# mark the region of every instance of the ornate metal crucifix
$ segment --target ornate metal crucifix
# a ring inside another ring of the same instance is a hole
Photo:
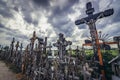
[[[86,13],[88,16],[79,20],[75,21],[75,24],[78,25],[85,23],[89,26],[91,36],[92,40],[92,44],[95,57],[95,58],[98,57],[99,58],[100,66],[103,67],[103,63],[102,56],[100,50],[99,43],[98,34],[96,28],[95,22],[99,19],[105,17],[107,17],[113,14],[114,12],[114,10],[112,9],[105,10],[105,11],[94,14],[93,15],[94,9],[92,6],[91,2],[88,2],[86,5],[87,11],[86,9]],[[101,70],[101,71],[104,77],[104,70]]]
[[[72,44],[72,42],[70,41],[66,41],[63,34],[61,32],[59,35],[59,38],[56,43],[52,44],[58,48],[58,54],[61,60],[62,58],[63,60],[63,54],[64,56],[66,52],[66,48],[67,46]]]

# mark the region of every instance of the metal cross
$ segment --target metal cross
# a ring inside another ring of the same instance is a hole
[[[67,46],[72,44],[72,42],[70,41],[66,41],[63,34],[61,33],[59,34],[59,38],[56,43],[52,44],[58,48],[58,54],[61,60],[63,58],[63,54],[64,56],[66,52],[66,48]]]

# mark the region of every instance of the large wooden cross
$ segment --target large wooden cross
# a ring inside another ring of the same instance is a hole
[[[94,14],[93,15],[94,9],[92,6],[91,2],[88,2],[86,5],[86,10],[87,8],[86,13],[88,16],[79,20],[75,21],[75,24],[78,25],[85,23],[89,26],[90,32],[92,39],[92,44],[95,57],[96,56],[98,56],[100,62],[100,66],[103,67],[103,63],[102,56],[100,50],[99,42],[98,35],[96,28],[95,22],[99,19],[105,17],[107,17],[113,14],[114,12],[114,10],[112,9],[105,10],[105,11]],[[104,70],[101,70],[101,71],[104,77],[104,74],[105,76]],[[102,79],[105,80],[105,78]]]

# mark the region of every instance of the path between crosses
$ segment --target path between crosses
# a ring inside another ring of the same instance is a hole
[[[16,75],[11,71],[9,69],[5,64],[4,62],[0,61],[0,80],[17,80],[16,77]]]

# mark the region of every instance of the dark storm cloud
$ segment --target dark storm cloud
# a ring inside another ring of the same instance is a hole
[[[114,9],[114,11],[113,15],[107,17],[103,17],[105,18],[99,20],[98,22],[99,23],[99,21],[105,21],[101,23],[103,24],[98,25],[100,24],[97,24],[96,24],[98,29],[105,29],[103,28],[108,27],[106,26],[111,24],[120,22],[120,8],[118,7],[120,3],[120,1],[116,1],[118,0],[115,1],[109,5],[112,7],[107,7],[107,9],[105,10],[112,8]]]
[[[24,21],[28,23],[28,24],[32,24],[36,26],[37,24],[38,26],[38,20],[34,20],[31,15],[31,13],[35,14],[37,13],[34,13],[34,11],[41,10],[39,7],[33,4],[33,1],[30,0],[26,1],[22,0],[18,0],[18,1],[13,2],[11,5],[15,6],[11,8],[23,17]],[[21,13],[22,14],[20,14],[20,13]]]
[[[33,11],[34,10],[30,10],[26,9],[27,10],[22,9],[21,11],[22,11],[24,18],[23,18],[25,22],[29,23],[27,24],[32,24],[36,26],[37,24],[38,26],[38,20],[34,20],[31,15],[31,14]]]
[[[56,16],[54,15],[58,16],[64,14],[66,15],[74,12],[74,10],[70,8],[76,3],[80,1],[78,0],[68,0],[68,3],[65,4],[63,8],[59,8],[61,7],[59,6],[54,7],[52,11],[52,15],[50,16]],[[62,5],[62,4],[61,3],[61,5]]]
[[[9,37],[4,38],[9,41],[12,41],[12,39],[13,38]]]
[[[6,11],[0,9],[0,15],[2,15],[4,17],[12,17],[14,16],[10,13]]]
[[[48,6],[50,5],[50,0],[33,0],[34,3],[40,6],[45,6],[43,7]]]
[[[13,17],[13,15],[10,10],[10,9],[7,5],[7,3],[6,3],[1,0],[0,1],[0,8],[1,6],[0,11],[0,15],[2,15],[4,17]]]
[[[6,32],[6,34],[12,36],[16,38],[27,39],[29,38],[25,35],[21,34],[21,32],[19,30],[11,29],[10,30]]]
[[[6,25],[0,24],[1,27],[0,28],[3,30],[7,31],[16,32],[14,30],[6,27],[4,26]]]
[[[72,36],[73,30],[72,28],[69,28],[64,31],[66,36],[67,37],[71,37]]]
[[[54,35],[50,33],[52,33],[52,31],[58,34],[61,33],[65,34],[65,37],[71,37],[75,30],[74,30],[76,26],[75,25],[74,21],[71,21],[70,17],[69,19],[68,16],[69,14],[73,14],[72,16],[75,14],[73,13],[77,13],[76,10],[73,9],[72,6],[77,6],[77,7],[75,8],[79,8],[80,12],[81,14],[79,15],[77,14],[79,18],[79,19],[85,17],[86,17],[85,10],[86,10],[85,3],[88,1],[86,0],[66,0],[64,1],[69,1],[64,4],[59,3],[55,3],[53,2],[53,5],[50,4],[55,0],[22,0],[13,0],[15,1],[14,5],[10,0],[7,1],[11,3],[4,2],[3,0],[0,0],[0,15],[1,15],[6,18],[4,19],[7,21],[6,19],[10,18],[10,17],[17,16],[16,13],[20,13],[22,14],[18,15],[18,20],[22,18],[24,18],[23,19],[25,23],[25,26],[24,25],[24,23],[23,24],[24,28],[25,27],[26,27],[26,22],[28,27],[32,24],[35,26],[39,26],[38,24],[40,24],[41,25],[39,21],[41,21],[42,17],[41,16],[45,17],[48,20],[46,24],[49,24],[53,27],[52,30],[48,30],[47,32],[47,36],[51,36]],[[120,3],[117,3],[120,1],[116,0],[116,2],[114,3],[112,3],[113,8],[115,8],[115,13],[114,15],[109,17],[105,19],[106,18],[99,20],[101,21],[105,21],[100,24],[96,23],[97,30],[98,29],[103,29],[110,25],[111,24],[119,22],[120,20],[119,13],[120,15],[120,9],[116,7],[118,7]],[[14,30],[15,28],[13,26],[7,27],[4,25],[0,24],[0,32],[6,33],[5,37],[6,37],[6,40],[11,40],[10,37],[8,37],[6,36],[10,36],[21,39],[22,41],[22,39],[26,41],[26,39],[29,40],[29,38],[17,29],[18,30]],[[75,34],[75,38],[79,36],[79,35],[76,34],[80,34],[80,37],[83,38],[89,35],[89,29],[87,30],[85,30],[88,26],[85,24],[77,26],[81,31],[81,33],[79,33]],[[99,6],[100,1],[99,0],[95,1],[96,0],[89,0],[93,2],[93,7],[94,7],[96,12],[95,13],[100,11],[100,6]],[[110,34],[110,35],[119,34],[119,29],[120,31],[119,27],[117,30],[112,30]],[[15,13],[13,14],[12,15],[12,11],[15,11]],[[75,4],[79,4],[80,7],[78,7],[78,6]],[[15,18],[16,21],[16,18],[14,17],[12,20],[12,22]],[[81,7],[83,4],[84,4],[84,7]],[[13,23],[9,23],[7,25],[11,24]],[[36,20],[36,16],[38,16],[37,18]],[[3,21],[3,23],[7,23],[5,22]],[[51,42],[53,39],[52,37]],[[58,1],[58,0],[56,0],[54,1]],[[111,23],[108,22],[112,21],[111,22]],[[38,29],[37,27],[35,28]],[[41,15],[42,14],[44,15]],[[84,35],[81,35],[82,34]]]
[[[1,33],[5,32],[1,29],[6,27],[4,25],[0,23],[0,33]]]
[[[66,36],[71,36],[71,34],[73,31],[74,22],[70,22],[72,21],[68,18],[68,14],[73,13],[74,13],[74,11],[71,7],[80,0],[68,0],[68,4],[67,2],[62,9],[60,6],[56,6],[52,8],[52,13],[48,18],[48,23],[53,24],[51,25],[55,28],[55,32],[58,32],[56,33],[60,32],[65,33]]]
[[[0,29],[0,33],[3,33],[4,31]]]
[[[73,31],[73,26],[74,22],[73,24],[67,17],[63,17],[57,16],[52,19],[54,20],[50,20],[49,23],[51,23],[54,28],[54,29],[57,34],[62,33],[66,34],[67,37],[70,36]]]
[[[26,38],[28,41],[28,38],[25,37],[27,36],[21,35],[18,36],[14,35],[9,35],[11,36],[7,36],[5,39],[11,42],[13,37],[15,38],[15,41],[19,41],[22,42],[19,40],[26,40]]]
[[[18,12],[19,12],[18,6],[17,8],[16,5],[13,9]]]
[[[35,25],[38,25],[38,20],[33,20],[29,14],[29,16],[27,15],[24,19],[27,23],[31,24],[31,23]]]
[[[14,33],[16,34],[17,32],[14,30],[7,27],[4,27],[6,26],[0,23],[0,27],[1,31],[5,32],[9,35],[15,34]],[[13,34],[11,34],[11,33],[12,33]]]
[[[5,26],[4,25],[0,23],[0,28],[4,28]]]
[[[113,17],[112,22],[120,22],[120,7],[118,10],[114,10],[116,11]]]
[[[28,39],[28,37],[24,35],[22,35],[20,31],[16,29],[11,29],[6,27],[2,24],[0,24],[0,32],[4,32],[6,35],[13,36],[17,38],[26,39]]]

